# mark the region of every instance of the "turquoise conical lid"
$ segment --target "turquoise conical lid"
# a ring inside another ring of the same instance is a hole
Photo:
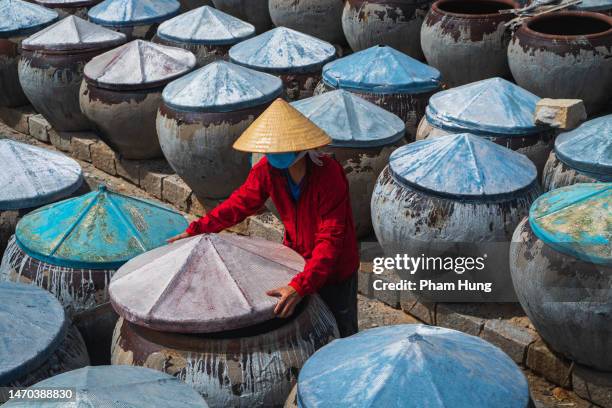
[[[232,47],[229,52],[230,61],[251,68],[277,74],[288,73],[317,72],[328,62],[335,58],[336,50],[332,44],[309,35],[284,27],[277,27],[253,38],[242,42]]]
[[[294,102],[290,104],[328,134],[332,139],[331,146],[362,148],[384,146],[395,143],[403,137],[405,132],[405,125],[402,119],[390,112],[354,94],[344,90],[337,90]]]
[[[555,153],[559,159],[571,168],[591,176],[601,181],[612,181],[612,114],[585,122],[577,128],[571,131],[563,133],[556,138],[555,143]]]
[[[528,91],[502,78],[490,78],[461,86],[437,93],[430,98],[426,113],[427,120],[432,124],[443,129],[456,132],[465,131],[478,134],[508,136],[519,136],[541,132],[544,128],[534,125],[534,118],[536,105],[540,98]]]
[[[216,61],[172,82],[165,87],[162,95],[165,103],[175,109],[189,111],[228,112],[260,105],[272,101],[282,93],[282,81],[277,77],[224,61]]]
[[[323,67],[323,82],[329,86],[349,90],[382,94],[405,93],[421,93],[434,91],[440,88],[440,71],[388,46],[374,46],[329,63]]]
[[[182,43],[209,45],[232,45],[240,42],[254,35],[255,33],[255,27],[251,24],[209,6],[202,6],[173,18],[162,23],[157,30],[158,37]]]
[[[416,324],[389,326],[366,330],[346,338],[335,340],[323,347],[307,360],[300,372],[298,380],[298,405],[302,408],[344,407],[361,408],[377,407],[394,408],[492,407],[525,408],[529,406],[530,396],[528,383],[520,368],[501,350],[481,338],[450,329],[424,325]]]
[[[391,154],[389,166],[393,178],[400,183],[438,195],[460,198],[498,198],[511,196],[537,184],[537,171],[533,163],[525,156],[481,137],[472,134],[464,133],[417,141],[399,148]]]
[[[180,3],[175,0],[106,0],[101,3],[91,8],[88,13],[89,20],[97,24],[116,27],[138,25],[160,22],[172,17],[178,13],[180,8]]]
[[[165,240],[184,231],[189,226],[184,217],[174,210],[151,201],[127,196],[112,192],[102,186],[97,190],[76,198],[66,200],[43,207],[28,214],[18,222],[15,235],[17,243],[22,250],[31,257],[50,264],[75,268],[100,269],[116,269],[135,256],[165,244]]]
[[[560,252],[588,262],[612,266],[612,183],[581,183],[553,190],[539,197],[531,206],[529,217],[530,226],[537,237],[545,243]]]
[[[33,32],[38,30],[58,19],[57,13],[44,7],[21,0],[2,0],[0,3],[0,38],[4,38],[29,35]]]

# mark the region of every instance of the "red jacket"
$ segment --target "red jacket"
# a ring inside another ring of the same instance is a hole
[[[325,156],[321,157],[323,165],[318,167],[308,159],[307,171],[301,184],[301,193],[296,204],[290,193],[286,177],[283,172],[270,166],[265,157],[252,168],[246,181],[225,201],[199,220],[192,222],[186,232],[192,235],[203,233],[216,233],[240,222],[247,217],[256,213],[270,196],[277,209],[285,228],[284,244],[302,255],[306,261],[304,271],[296,275],[289,284],[302,296],[316,292],[326,284],[343,282],[358,270],[359,262],[358,249],[348,191],[348,183],[342,168],[334,159]]]

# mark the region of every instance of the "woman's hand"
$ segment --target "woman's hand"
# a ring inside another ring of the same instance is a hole
[[[184,232],[182,233],[177,235],[166,240],[167,243],[169,244],[175,242],[175,241],[190,237],[191,235],[186,232]]]
[[[278,317],[282,318],[286,318],[290,317],[293,313],[297,305],[303,299],[296,291],[293,287],[289,286],[284,286],[278,288],[267,291],[266,293],[268,296],[275,297],[279,298],[278,302],[274,310],[274,312]]]

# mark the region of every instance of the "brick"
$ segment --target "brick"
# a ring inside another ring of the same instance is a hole
[[[466,311],[470,311],[471,308],[464,304],[452,304],[438,303],[436,310],[436,324],[440,326],[457,330],[476,336],[479,336],[484,327],[485,319],[481,316],[466,313]]]
[[[117,175],[122,178],[134,185],[140,186],[140,174],[142,165],[142,161],[136,160],[129,160],[121,158],[115,162],[116,167]]]
[[[162,184],[162,198],[163,200],[172,204],[183,211],[187,211],[189,207],[192,190],[178,175],[174,174],[164,178]]]
[[[73,136],[71,142],[72,155],[76,158],[91,163],[92,159],[91,146],[99,141],[99,139],[94,133],[90,134],[84,133],[78,136]]]
[[[140,187],[158,199],[162,199],[163,179],[174,173],[166,162],[162,160],[157,160],[155,161],[143,161],[141,166],[139,183]]]
[[[575,365],[573,372],[572,379],[574,392],[581,397],[595,404],[605,407],[612,407],[612,372],[602,372],[579,365]]]
[[[24,107],[8,108],[4,107],[0,107],[0,118],[4,123],[18,132],[25,134],[29,134],[29,118],[36,113],[31,106],[22,106]]]
[[[424,303],[417,301],[408,310],[402,309],[407,313],[424,322],[425,323],[433,325],[437,324],[436,318],[436,314],[437,306],[435,303]],[[407,307],[407,303],[403,304]]]
[[[28,133],[33,137],[38,140],[46,143],[50,143],[49,130],[51,129],[51,125],[47,121],[40,113],[35,115],[29,116],[28,121]]]
[[[194,193],[192,193],[190,197],[189,213],[194,215],[198,217],[201,217],[205,215],[207,211],[203,203],[196,197]]]
[[[92,164],[97,168],[111,175],[115,176],[117,175],[116,168],[116,161],[118,161],[116,153],[107,145],[103,141],[98,141],[90,146],[91,155],[92,159]]]
[[[49,140],[51,144],[59,150],[66,152],[72,152],[71,146],[72,132],[60,132],[53,129],[50,129],[48,133],[49,135]]]
[[[482,336],[484,339],[501,348],[507,354],[518,364],[523,364],[526,358],[528,346],[539,338],[536,333],[526,328],[514,325],[508,320],[494,319],[486,320]]]
[[[372,285],[373,277],[374,275],[370,272],[365,271],[361,266],[358,272],[358,292],[365,296],[369,298],[374,298]]]
[[[569,384],[564,384],[568,377],[570,365],[569,361],[558,355],[552,352],[542,340],[538,339],[528,347],[526,363],[527,367],[536,373],[542,376],[549,381],[557,385],[566,386]]]
[[[248,218],[248,235],[250,235],[276,242],[282,242],[284,235],[284,226],[280,220],[270,212],[265,212]]]
[[[579,99],[556,99],[544,98],[537,102],[534,121],[537,125],[547,125],[555,128],[564,129],[571,129],[576,127],[587,118],[585,107],[583,101]]]

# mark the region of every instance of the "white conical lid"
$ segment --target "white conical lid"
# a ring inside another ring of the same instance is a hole
[[[7,38],[13,36],[22,36],[39,29],[52,22],[58,18],[58,14],[54,11],[45,8],[22,0],[4,0],[0,2],[0,38]]]

